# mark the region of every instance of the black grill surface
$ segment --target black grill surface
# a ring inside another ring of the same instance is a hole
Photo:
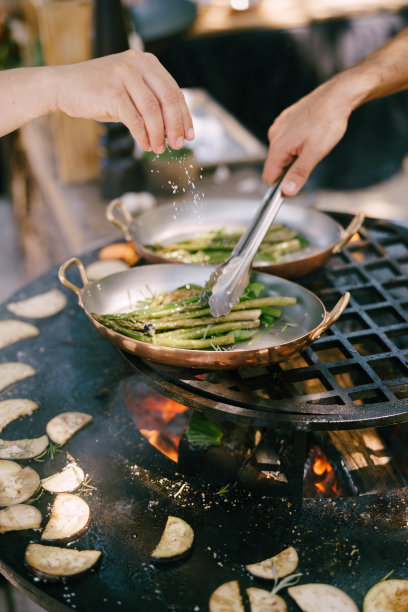
[[[293,425],[307,429],[338,429],[357,428],[373,425],[387,425],[407,420],[408,374],[408,230],[387,221],[367,219],[358,235],[320,271],[298,281],[318,295],[329,311],[345,291],[351,291],[350,304],[337,323],[309,348],[293,358],[280,364],[251,370],[210,372],[164,366],[144,361],[133,356],[126,356],[134,368],[153,386],[172,399],[207,412],[220,413],[235,419],[260,425]],[[348,214],[333,215],[344,225],[351,219]]]

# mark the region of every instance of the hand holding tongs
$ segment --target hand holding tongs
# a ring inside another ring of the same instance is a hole
[[[229,313],[233,307],[237,304],[249,281],[251,265],[257,251],[277,213],[283,201],[281,189],[282,182],[287,170],[285,170],[275,185],[271,186],[266,193],[259,209],[247,229],[241,237],[229,257],[214,270],[206,284],[201,295],[202,300],[208,300],[212,316],[221,316]]]

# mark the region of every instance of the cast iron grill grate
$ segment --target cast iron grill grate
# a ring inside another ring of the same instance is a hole
[[[320,297],[327,309],[331,309],[346,290],[351,292],[350,303],[342,317],[324,335],[305,351],[280,364],[251,370],[225,371],[199,371],[150,363],[129,355],[125,355],[134,368],[154,387],[168,397],[193,408],[260,425],[292,425],[306,429],[342,429],[386,425],[408,420],[408,230],[387,221],[367,219],[363,227],[342,252],[334,256],[322,270],[301,279],[301,283]],[[345,226],[349,220],[348,214],[333,215]]]

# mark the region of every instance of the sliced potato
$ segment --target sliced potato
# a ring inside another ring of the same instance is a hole
[[[49,421],[46,427],[46,431],[50,439],[57,444],[62,445],[78,431],[93,419],[91,415],[81,412],[66,412],[58,415]]]
[[[230,581],[219,586],[212,594],[209,601],[209,612],[245,612],[240,592],[238,581]]]
[[[42,516],[40,511],[32,505],[20,504],[7,507],[0,510],[0,533],[11,531],[40,528],[42,520]]]
[[[289,595],[294,599],[303,612],[358,612],[358,608],[352,599],[343,591],[338,588],[331,585],[318,583],[311,583],[309,584],[298,585],[288,588]]]
[[[41,480],[41,484],[44,489],[50,492],[55,493],[73,492],[80,487],[85,477],[83,470],[78,466],[72,463],[65,467],[62,471]]]
[[[18,302],[12,302],[7,305],[8,310],[17,316],[29,318],[43,318],[51,316],[61,311],[65,306],[67,301],[65,295],[60,290],[55,288],[49,291],[32,297]]]
[[[0,365],[0,391],[13,384],[28,377],[33,376],[37,373],[30,365],[18,362],[8,362]]]
[[[8,460],[0,460],[0,478],[3,478],[11,474],[14,474],[20,470],[21,470],[21,465],[14,461]]]
[[[0,321],[0,349],[17,342],[28,338],[37,336],[39,335],[39,331],[37,327],[29,323],[13,319],[11,320],[6,320]]]
[[[42,454],[47,448],[49,442],[47,434],[38,438],[14,440],[15,441],[8,441],[0,439],[0,459],[7,459],[24,460],[34,458]]]
[[[86,531],[89,526],[91,519],[91,514],[89,506],[85,501],[78,496],[70,493],[59,493],[56,497],[53,505],[49,520],[44,529],[40,539],[59,541],[68,541],[80,535]]]
[[[190,525],[183,520],[177,517],[169,516],[165,528],[158,544],[153,551],[151,556],[153,559],[160,560],[173,559],[184,554],[191,548],[194,537],[194,532]]]
[[[11,399],[0,401],[0,432],[11,422],[19,418],[30,414],[39,408],[38,404],[31,400],[18,398],[19,399]]]
[[[101,552],[96,550],[85,550],[81,551],[74,549],[63,548],[32,543],[27,546],[25,554],[25,563],[29,570],[40,577],[52,581],[59,581],[65,578],[74,577],[78,577],[93,567],[97,562],[101,556]]]
[[[19,465],[9,461],[4,462],[7,465],[1,465],[3,462],[0,462],[0,506],[9,506],[19,504],[25,501],[34,495],[40,486],[40,479],[38,474],[30,467],[21,468]]]
[[[256,563],[247,565],[246,568],[251,574],[264,579],[273,580],[275,576],[273,568],[274,567],[277,577],[281,578],[290,574],[296,570],[298,563],[298,555],[296,549],[292,546],[285,549],[276,555],[272,557]]]
[[[408,580],[398,579],[382,580],[370,588],[365,597],[363,603],[363,612],[406,612],[408,609]]]
[[[271,594],[270,591],[264,589],[253,587],[251,587],[246,589],[250,605],[251,612],[287,612],[287,607],[283,598],[276,594]]]
[[[86,266],[86,270],[89,281],[95,281],[115,273],[128,269],[129,265],[124,261],[120,259],[106,259],[95,261]]]

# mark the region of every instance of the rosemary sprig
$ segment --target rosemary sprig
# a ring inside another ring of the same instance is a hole
[[[272,570],[274,578],[274,584],[271,591],[271,596],[277,594],[280,590],[296,585],[300,579],[303,574],[300,572],[291,574],[282,578],[279,582],[279,580],[275,565],[276,564],[272,563]]]
[[[61,448],[60,450],[60,445],[55,443],[49,440],[49,444],[47,448],[41,454],[34,458],[35,461],[41,462],[43,461],[42,457],[49,456],[51,460],[54,460],[55,456],[57,452],[62,452]]]
[[[45,489],[41,488],[39,493],[37,496],[33,497],[28,500],[25,501],[24,504],[32,504],[36,502],[43,494]]]
[[[219,489],[216,494],[219,495],[224,495],[229,491],[231,484],[230,482]]]

